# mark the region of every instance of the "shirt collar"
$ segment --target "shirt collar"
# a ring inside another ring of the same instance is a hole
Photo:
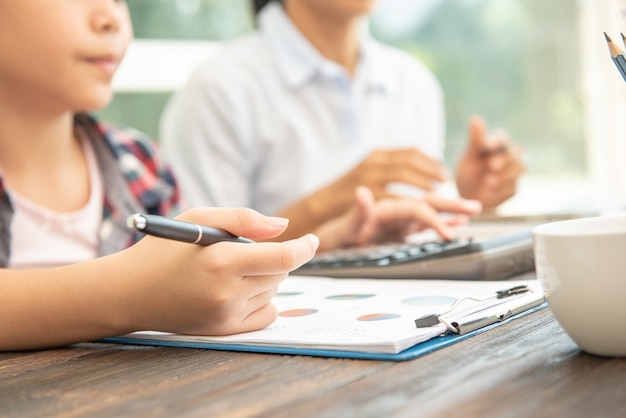
[[[323,57],[311,43],[305,38],[288,17],[282,6],[279,2],[271,2],[259,13],[259,24],[260,32],[267,42],[285,82],[292,88],[302,87],[317,77],[335,78],[345,74],[345,70],[337,64]],[[392,78],[377,58],[380,46],[364,31],[360,41],[360,57],[355,78],[361,78],[368,88],[377,89],[387,92],[391,88]]]

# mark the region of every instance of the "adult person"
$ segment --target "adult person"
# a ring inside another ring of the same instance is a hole
[[[165,153],[179,177],[183,194],[195,205],[230,206],[249,206],[263,213],[290,218],[290,224],[282,239],[313,231],[321,225],[347,212],[354,204],[354,190],[360,186],[368,187],[376,200],[391,198],[404,205],[423,205],[424,201],[439,211],[449,210],[438,204],[440,197],[428,192],[419,199],[405,196],[416,189],[432,192],[450,177],[443,163],[444,131],[443,94],[433,74],[408,54],[376,42],[363,29],[363,22],[375,5],[375,0],[285,0],[257,2],[259,29],[251,35],[226,44],[221,52],[198,67],[183,90],[174,96],[163,115],[161,135]],[[505,136],[489,137],[483,120],[478,117],[470,121],[468,148],[456,169],[457,184],[461,197],[479,200],[486,209],[494,208],[515,193],[517,179],[524,169],[517,150]]]

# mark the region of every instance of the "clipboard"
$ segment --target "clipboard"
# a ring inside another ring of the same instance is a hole
[[[469,293],[465,289],[480,287],[491,290],[478,292],[482,297],[468,296],[458,297],[455,303],[443,310],[433,311],[429,314],[416,317],[405,316],[406,321],[403,326],[410,322],[410,327],[420,334],[416,343],[409,343],[408,347],[397,352],[378,352],[365,349],[353,349],[337,341],[335,347],[332,338],[328,339],[331,343],[324,345],[315,344],[305,345],[296,343],[303,335],[293,334],[291,341],[274,342],[261,339],[255,343],[254,338],[243,339],[236,336],[220,337],[181,336],[159,333],[135,333],[101,340],[105,342],[141,345],[179,347],[262,353],[393,361],[410,360],[451,345],[548,306],[538,284],[538,283],[525,282],[521,284],[504,282],[475,284],[467,283],[459,294]],[[402,294],[407,294],[407,290],[412,288],[411,283],[401,280],[406,286],[395,290],[395,281],[370,279],[364,280],[355,280],[354,286],[346,285],[346,279],[317,279],[307,278],[304,288],[315,288],[316,292],[340,294],[348,297],[346,290],[357,288],[371,289],[373,285],[381,293],[387,289]],[[358,304],[356,299],[344,312],[343,316],[351,316]],[[382,332],[379,327],[390,327],[383,322],[371,325],[375,335]],[[428,289],[429,281],[416,281],[414,289]],[[264,332],[271,336],[276,329],[261,330],[259,335],[264,336]],[[279,327],[290,322],[284,318],[279,318]],[[429,323],[416,323],[428,316]],[[288,293],[299,287],[295,285],[288,289]],[[340,323],[342,319],[339,315],[335,322]],[[289,304],[278,305],[279,309]],[[448,283],[443,283],[447,286],[453,286]],[[325,285],[325,289],[317,288]]]
[[[526,315],[547,307],[547,302],[501,321],[495,322],[481,328],[461,334],[445,334],[416,345],[397,354],[369,353],[340,350],[302,349],[283,347],[273,347],[249,345],[245,346],[228,344],[211,344],[195,342],[151,341],[129,337],[119,337],[105,338],[102,342],[125,344],[155,346],[178,347],[227,351],[260,353],[286,355],[296,355],[322,357],[388,361],[405,361],[414,359],[465,340],[471,337],[482,333]]]

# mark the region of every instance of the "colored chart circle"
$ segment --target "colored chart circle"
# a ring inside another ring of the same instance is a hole
[[[402,300],[403,304],[415,306],[427,306],[446,305],[450,305],[456,301],[456,298],[449,296],[421,296],[409,298]]]
[[[402,316],[401,315],[393,313],[372,313],[374,314],[369,314],[363,315],[357,318],[357,320],[362,321],[368,322],[373,321],[380,321],[394,319],[399,318]]]
[[[302,292],[280,292],[276,293],[275,297],[284,297],[293,296],[297,296],[302,294]]]
[[[326,299],[331,300],[338,300],[342,301],[349,300],[356,300],[370,298],[376,296],[375,294],[337,294],[339,295],[335,295],[327,296]]]
[[[316,309],[311,309],[305,308],[307,309],[296,309],[284,311],[280,312],[279,315],[281,317],[298,317],[310,315],[317,313],[319,311]]]

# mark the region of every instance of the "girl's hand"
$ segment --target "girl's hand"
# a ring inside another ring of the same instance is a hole
[[[311,259],[315,254],[319,241],[314,235],[307,235],[294,240],[280,243],[270,242],[246,244],[242,243],[222,242],[207,246],[201,246],[148,236],[125,252],[126,263],[135,265],[125,271],[136,271],[133,275],[124,279],[127,290],[127,306],[134,330],[144,329],[192,334],[219,335],[238,333],[262,328],[272,323],[276,317],[276,311],[271,302],[279,284],[287,277],[288,273]],[[287,219],[266,217],[250,209],[198,208],[183,213],[178,219],[223,229],[237,235],[254,239],[267,239],[279,235],[287,226]]]

